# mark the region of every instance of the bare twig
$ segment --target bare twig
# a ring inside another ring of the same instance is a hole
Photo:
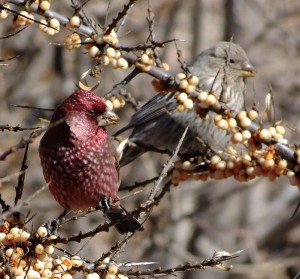
[[[0,178],[0,187],[2,187],[2,184],[10,181],[15,177],[19,176],[21,173],[22,172],[18,172],[14,173],[10,175]]]
[[[113,19],[112,23],[111,23],[105,31],[104,34],[109,34],[113,29],[117,27],[118,22],[125,18],[127,14],[130,9],[138,0],[130,0],[128,4],[124,5],[123,10],[120,12],[119,13],[117,17]]]
[[[43,111],[49,111],[53,112],[55,110],[52,108],[42,108],[33,106],[23,105],[10,105],[17,108],[33,109]]]
[[[153,46],[156,46],[154,28],[155,20],[155,16],[152,10],[151,5],[151,0],[148,0],[148,10],[147,8],[148,15],[147,19],[149,27],[149,36],[147,40],[148,41],[150,41]],[[156,64],[160,67],[162,67],[162,63],[160,57],[157,46],[153,50],[155,60]]]
[[[156,181],[159,177],[160,176],[156,176],[154,177],[140,182],[136,182],[132,185],[129,185],[121,186],[121,190],[120,188],[119,192],[122,191],[131,191],[139,187],[143,187],[151,183]]]
[[[191,271],[196,270],[204,270],[206,266],[207,267],[212,267],[222,265],[222,262],[225,261],[232,259],[238,256],[235,255],[233,256],[229,256],[225,258],[221,259],[213,257],[212,258],[208,260],[204,260],[200,263],[194,263],[196,264],[189,263],[182,265],[181,265],[167,269],[162,270],[161,267],[157,267],[156,269],[148,271],[129,271],[125,273],[130,276],[134,276],[140,278],[148,278],[149,276],[155,278],[169,275],[173,275],[173,276],[179,273]]]
[[[164,167],[158,179],[155,184],[154,188],[152,190],[150,195],[148,199],[150,201],[154,199],[154,198],[160,190],[162,181],[167,175],[169,171],[173,166],[173,164],[177,157],[177,155],[179,151],[185,137],[188,130],[188,127],[187,127],[184,132],[180,139],[180,140],[174,152],[170,158],[169,159],[167,163]]]
[[[0,131],[2,131],[6,130],[16,132],[20,131],[35,130],[42,128],[40,127],[32,127],[28,128],[22,127],[19,125],[15,126],[11,126],[7,124],[5,125],[0,125]]]
[[[72,7],[74,8],[75,12],[75,14],[78,14],[83,21],[84,24],[88,26],[91,26],[91,23],[89,19],[86,15],[83,9],[84,5],[85,5],[91,0],[88,0],[81,4],[76,0],[72,0]]]
[[[137,50],[144,51],[148,49],[152,49],[154,50],[158,48],[163,48],[169,43],[180,41],[181,40],[175,39],[169,39],[171,40],[167,40],[160,42],[153,40],[152,40],[150,44],[140,44],[136,46],[130,47],[124,46],[120,46],[115,49],[118,49],[126,52],[135,51],[139,51]],[[161,65],[158,66],[161,67]]]
[[[28,8],[29,8],[30,12],[38,14],[45,17],[46,18],[55,18],[59,21],[61,25],[65,26],[69,23],[69,18],[61,14],[50,9],[46,11],[42,11],[37,4],[33,3],[31,3]],[[89,26],[81,25],[77,28],[76,32],[90,36],[94,33],[94,29]],[[9,0],[6,2],[11,3],[20,6],[25,6],[27,1],[25,0]],[[11,12],[15,12],[13,10],[9,9]]]
[[[21,149],[25,148],[27,145],[34,142],[36,138],[40,136],[46,129],[47,128],[42,128],[32,134],[30,137],[26,138],[22,138],[20,142],[17,144],[11,147],[1,154],[0,155],[0,161],[2,161],[6,159],[6,157],[18,150]]]
[[[28,142],[25,147],[25,149],[22,163],[21,165],[20,174],[18,178],[18,185],[15,187],[16,191],[15,200],[14,204],[16,205],[18,201],[19,200],[23,197],[22,196],[24,185],[25,178],[26,172],[26,170],[28,167],[26,163],[27,159],[28,150],[29,146],[29,142]],[[31,137],[32,133],[30,136]]]
[[[21,29],[16,31],[16,32],[8,34],[8,35],[0,37],[0,40],[9,39],[7,38],[13,37],[18,34],[25,30],[28,26],[26,26],[22,28]],[[8,60],[12,60],[14,58],[19,57],[17,56],[19,55],[15,56],[12,58],[5,59]],[[0,60],[0,62],[4,62],[5,60]],[[1,4],[0,7],[1,9]]]
[[[104,95],[104,97],[109,98],[116,95],[118,91],[119,92],[125,86],[130,83],[131,80],[137,76],[140,72],[141,71],[136,68],[134,68],[134,70],[120,82],[114,85],[112,89]]]
[[[2,208],[2,212],[7,212],[5,211],[9,210],[10,206],[6,204],[6,203],[2,197],[1,193],[0,195],[0,204]],[[2,220],[3,218],[2,213],[1,215]]]

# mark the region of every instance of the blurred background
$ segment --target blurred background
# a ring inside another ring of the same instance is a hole
[[[215,269],[179,274],[180,278],[196,279],[229,278],[277,279],[294,278],[300,270],[300,213],[291,218],[300,197],[298,189],[291,186],[284,177],[272,182],[262,177],[246,183],[239,183],[231,179],[220,181],[188,181],[172,188],[170,192],[145,223],[145,232],[135,234],[117,261],[156,261],[165,269],[186,262],[198,262],[211,257],[215,251],[224,250],[230,252],[246,249],[239,258],[232,260],[233,268],[229,273]],[[233,40],[245,49],[250,60],[257,70],[257,77],[247,81],[247,109],[255,105],[261,111],[264,107],[266,94],[271,90],[274,94],[275,120],[282,120],[287,130],[287,137],[290,144],[299,144],[300,66],[300,1],[282,0],[191,0],[187,1],[175,0],[146,1],[140,0],[133,6],[121,30],[119,39],[122,45],[133,47],[145,43],[148,36],[147,10],[149,1],[155,17],[155,40],[160,41],[176,38],[179,42],[167,44],[160,52],[162,59],[170,65],[170,71],[176,74],[180,69],[176,53],[179,48],[182,52],[182,59],[189,64],[198,53],[221,40]],[[53,108],[74,90],[82,73],[95,65],[83,48],[69,51],[60,45],[72,31],[62,27],[60,33],[52,37],[41,32],[35,24],[14,36],[2,39],[15,31],[12,27],[12,15],[0,22],[0,60],[19,55],[16,59],[2,62],[0,66],[0,124],[19,125],[29,127],[45,125],[39,118],[50,118],[52,113],[37,110],[16,108],[10,105],[25,105],[46,108]],[[146,154],[122,170],[122,184],[127,185],[153,177],[158,174],[167,158],[161,155]],[[72,243],[68,248],[69,252],[96,259],[109,250],[117,239],[123,239],[112,229],[109,233],[102,233],[84,243]],[[36,227],[59,215],[62,210],[46,189],[31,200],[23,212],[38,213],[29,226]],[[91,0],[83,7],[87,17],[102,27],[110,23],[128,1]],[[39,139],[30,145],[23,200],[27,200],[45,185],[37,151],[39,143]],[[101,81],[96,93],[103,96],[128,74],[130,70],[115,70],[106,66],[98,79],[90,80],[91,86]],[[142,74],[137,77],[125,88],[142,104],[155,93],[151,85],[152,77]],[[87,231],[97,226],[102,217],[98,211],[65,226],[62,235],[72,234],[80,230]],[[25,150],[19,150],[0,162],[0,179],[14,174],[19,171]],[[0,154],[29,134],[29,131],[18,132],[0,131]],[[1,185],[0,191],[3,198],[8,204],[13,204],[17,175]],[[132,209],[146,199],[153,185],[151,184],[136,196],[123,199],[127,208]],[[66,16],[72,16],[73,12],[70,1],[52,1],[52,9]],[[129,105],[117,112],[122,120],[118,127],[111,128],[111,133],[126,124],[134,111]],[[10,6],[20,12],[20,7]],[[120,196],[129,195],[121,191]]]

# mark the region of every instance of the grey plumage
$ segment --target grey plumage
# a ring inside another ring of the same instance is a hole
[[[133,128],[132,132],[128,139],[136,146],[127,146],[124,151],[122,159],[120,163],[123,166],[129,163],[143,153],[147,151],[147,146],[151,146],[159,149],[165,149],[171,152],[174,151],[186,127],[190,126],[179,153],[189,156],[200,155],[205,155],[209,149],[215,152],[219,150],[224,150],[228,144],[230,137],[226,135],[226,131],[220,129],[214,125],[213,121],[215,113],[210,111],[208,120],[201,119],[194,109],[187,110],[180,112],[176,111],[177,101],[172,92],[167,94],[157,94],[152,98],[133,115],[128,125],[115,134],[119,134],[128,129]],[[252,65],[251,65],[245,52],[239,45],[229,42],[219,42],[217,45],[200,53],[196,58],[194,63],[189,68],[190,73],[198,77],[202,90],[208,91],[212,91],[219,96],[219,100],[236,113],[244,108],[245,78],[253,76],[255,71]]]

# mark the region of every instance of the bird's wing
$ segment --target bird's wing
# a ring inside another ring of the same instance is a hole
[[[175,94],[173,93],[169,93],[165,95],[161,94],[156,95],[140,108],[140,110],[135,113],[132,117],[128,125],[127,125],[115,133],[115,136],[120,134],[125,131],[131,128],[139,126],[152,121],[158,117],[169,112],[170,111],[175,108],[176,104],[176,98],[175,100],[171,97]]]

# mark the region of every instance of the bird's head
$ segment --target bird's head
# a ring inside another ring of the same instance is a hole
[[[238,72],[241,76],[245,78],[248,77],[252,77],[255,75],[256,71],[255,69],[249,61],[249,60],[246,53],[241,46],[238,45],[231,42],[219,42],[214,49],[214,56],[211,57],[216,57],[223,65],[227,65],[228,66],[230,70]]]
[[[51,123],[65,117],[67,121],[71,118],[76,118],[77,121],[82,122],[87,122],[95,124],[100,127],[116,124],[119,118],[116,114],[109,109],[107,107],[104,99],[89,91],[77,90],[61,103],[55,111]]]
[[[51,124],[55,127],[53,127],[56,132],[55,123],[63,121],[62,125],[68,124],[67,125],[70,131],[75,138],[79,138],[84,139],[92,136],[100,129],[105,131],[105,126],[112,125],[117,123],[119,118],[116,114],[107,108],[106,104],[104,99],[98,96],[92,92],[81,90],[77,90],[72,94],[57,107],[55,111],[51,120]]]
[[[192,67],[192,71],[194,75],[200,76],[204,74],[208,74],[215,75],[219,72],[223,72],[226,67],[229,74],[234,76],[238,78],[240,77],[244,78],[251,77],[255,76],[256,71],[250,62],[245,51],[244,51],[242,47],[234,43],[222,41],[213,47],[201,53],[197,58],[195,62]],[[206,73],[201,73],[200,70],[203,71],[204,68]]]

